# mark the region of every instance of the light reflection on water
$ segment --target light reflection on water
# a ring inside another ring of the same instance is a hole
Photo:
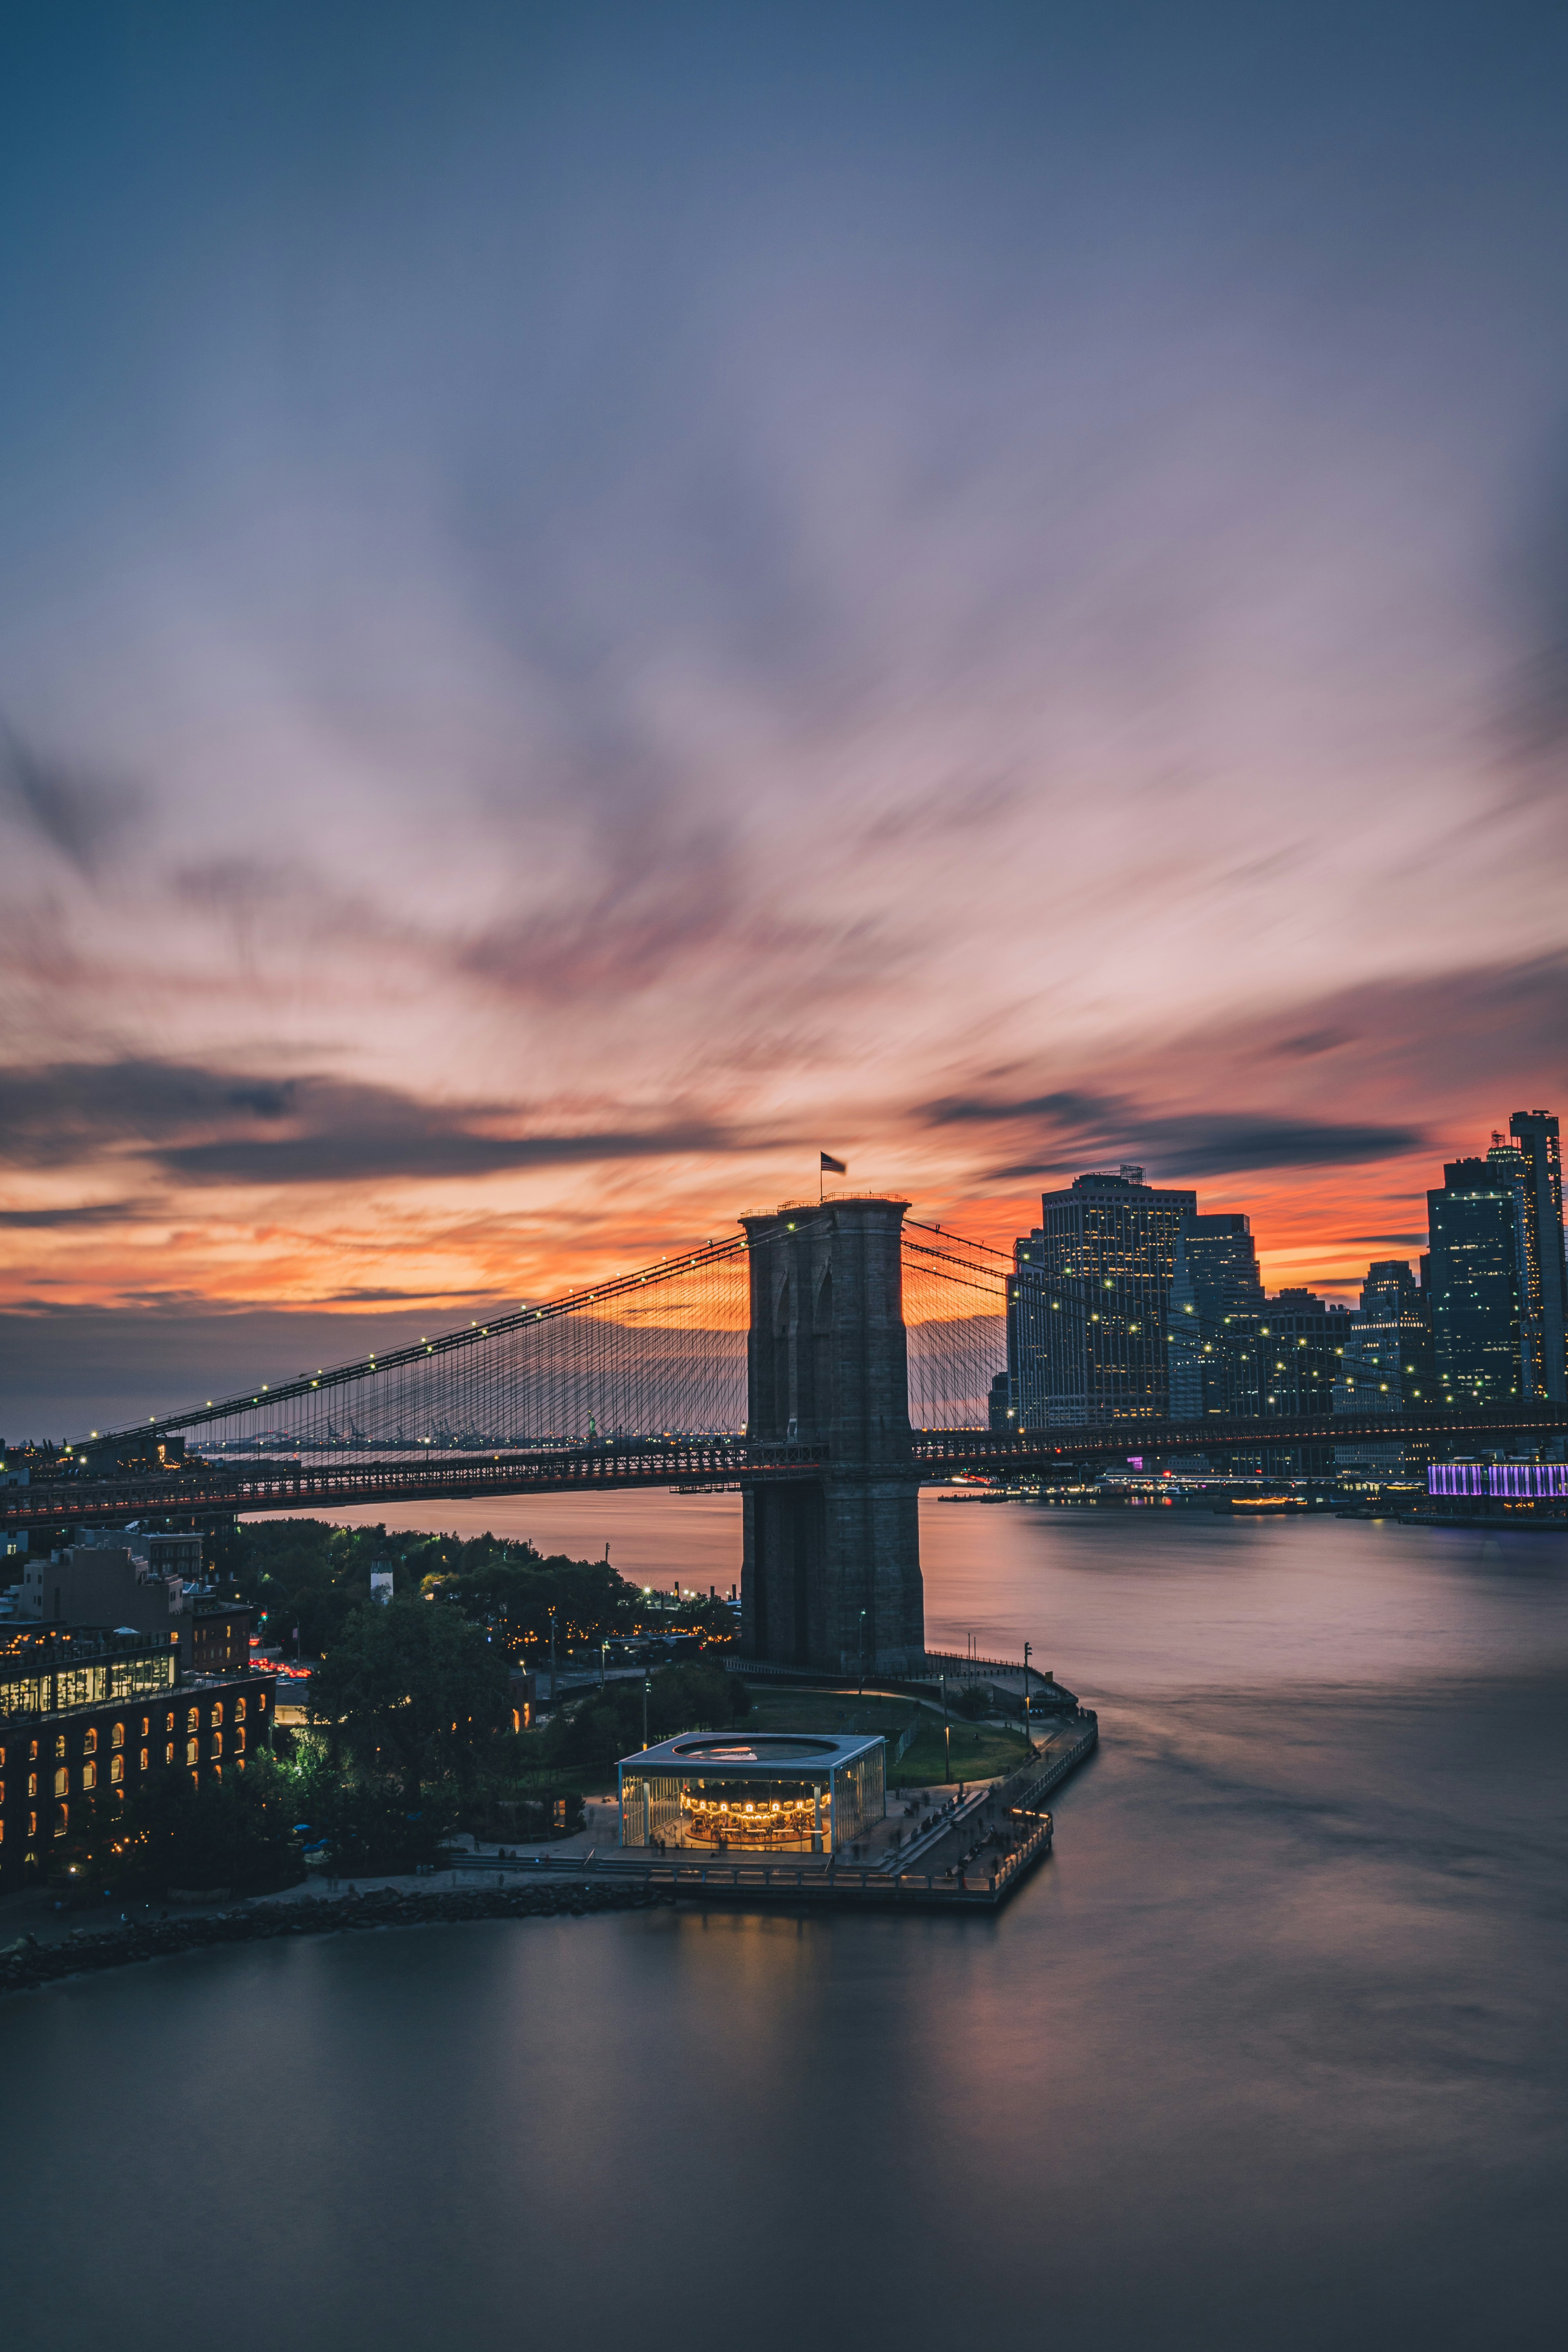
[[[1470,1537],[1337,1521],[1239,1526],[1158,1514],[1073,1516],[931,1502],[922,1510],[931,1639],[1014,1654],[1022,1639],[1102,1710],[1101,1755],[1058,1799],[1057,1856],[996,1922],[811,1920],[680,1914],[430,1931],[195,1957],[0,2006],[0,2075],[18,2131],[0,2157],[15,2341],[151,2347],[207,2310],[227,2344],[416,2347],[468,2340],[759,2347],[880,2346],[977,2334],[1032,2343],[1070,2327],[1099,2347],[1541,2344],[1558,2340],[1565,2176],[1562,1731],[1568,1685],[1568,1546],[1555,1537]],[[738,1537],[734,1499],[613,1496],[530,1507],[511,1531],[559,1547],[727,1586]],[[137,2178],[154,2141],[176,2164],[167,2181],[150,2214]]]

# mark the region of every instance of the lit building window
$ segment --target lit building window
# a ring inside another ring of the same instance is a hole
[[[256,1694],[256,1704],[258,1712],[264,1710],[267,1703],[267,1694],[264,1690]]]
[[[67,1752],[66,1736],[62,1733],[56,1736],[54,1752],[57,1759],[63,1759]]]
[[[27,1836],[32,1840],[37,1836],[37,1817],[36,1811],[29,1813]]]
[[[234,1752],[237,1755],[243,1754],[246,1743],[246,1734],[243,1728],[237,1728],[233,1735]]]
[[[234,1715],[236,1723],[242,1723],[246,1719],[247,1706],[246,1699],[242,1696],[235,1701]]]
[[[68,1833],[68,1805],[63,1802],[56,1806],[55,1827],[55,1834],[57,1838],[63,1837]]]
[[[27,1793],[29,1801],[36,1801],[37,1794],[37,1776],[36,1772],[29,1775],[27,1784]]]
[[[194,1733],[198,1731],[200,1727],[200,1716],[199,1709],[194,1707],[188,1710],[187,1718],[187,1733]]]
[[[198,1762],[198,1741],[195,1738],[190,1738],[186,1745],[186,1765],[194,1768]]]
[[[142,1719],[141,1729],[141,1737],[145,1740],[150,1735],[150,1718],[144,1716]]]
[[[139,1769],[143,1771],[149,1769],[150,1757],[150,1751],[148,1748],[142,1747],[140,1751]]]
[[[114,1754],[110,1760],[110,1783],[119,1784],[124,1780],[124,1759],[121,1754]]]
[[[98,1769],[95,1762],[89,1761],[81,1766],[81,1780],[84,1792],[89,1792],[96,1788]]]
[[[56,1769],[54,1783],[55,1796],[62,1799],[68,1791],[68,1770],[64,1766]]]
[[[224,1710],[221,1703],[217,1703],[213,1706],[210,1718],[212,1725],[216,1727],[222,1725],[224,1718]]]
[[[95,1727],[89,1727],[84,1733],[82,1749],[83,1755],[92,1755],[96,1753],[98,1743],[98,1733]]]
[[[175,1728],[175,1714],[171,1711],[166,1715],[165,1723],[165,1732],[173,1733]]]
[[[113,1748],[124,1748],[125,1740],[125,1727],[123,1722],[117,1722],[112,1728],[110,1744]]]
[[[222,1757],[223,1752],[223,1736],[221,1731],[213,1733],[211,1753],[214,1759]]]
[[[168,1742],[165,1747],[165,1764],[171,1766],[175,1762],[175,1750],[174,1742]]]

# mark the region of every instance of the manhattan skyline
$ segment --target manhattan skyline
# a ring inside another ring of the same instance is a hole
[[[1568,1006],[1561,890],[1568,675],[1563,25],[1542,9],[1283,18],[880,10],[426,13],[167,10],[144,45],[112,10],[37,17],[7,35],[0,571],[0,1251],[12,1383],[65,1397],[84,1358],[144,1363],[171,1405],[226,1361],[354,1353],[374,1318],[423,1322],[588,1281],[814,1186],[818,1148],[1000,1246],[1035,1222],[1041,1188],[1122,1159],[1252,1219],[1266,1281],[1351,1297],[1372,1260],[1416,1255],[1434,1173],[1528,1104],[1560,1104]]]

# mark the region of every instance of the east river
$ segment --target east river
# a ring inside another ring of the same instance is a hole
[[[1568,1718],[1568,1541],[1335,1521],[1242,1525],[1160,1512],[1060,1514],[927,1499],[921,1510],[931,1640],[1015,1655],[1024,1639],[1100,1713],[1100,1754],[1056,1800],[1056,1855],[995,1920],[752,1917],[674,1912],[408,1931],[193,1954],[0,2003],[5,2336],[12,2352],[206,2346],[426,2352],[447,2345],[815,2352],[966,2343],[1098,2351],[1558,2346],[1568,2279],[1568,2016],[1564,1725]],[[737,1572],[734,1498],[588,1497],[523,1506],[505,1529],[655,1580],[727,1585]]]

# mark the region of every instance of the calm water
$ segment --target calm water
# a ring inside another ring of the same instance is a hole
[[[945,2330],[1033,2347],[1067,2327],[1092,2347],[1538,2346],[1561,2342],[1567,2179],[1563,1730],[1568,1687],[1568,1546],[1555,1538],[1478,1538],[1342,1522],[1240,1527],[1161,1515],[1071,1517],[931,1501],[922,1510],[932,1638],[1013,1652],[1023,1638],[1101,1710],[1102,1754],[1058,1800],[1057,1856],[998,1921],[808,1921],[679,1915],[411,1932],[163,1962],[0,2006],[5,2340],[18,2351],[110,2342],[129,2352],[181,2340],[425,2352],[447,2343],[780,2348],[925,2345]],[[735,1572],[732,1503],[615,1497],[533,1509],[510,1531],[687,1580],[727,1584]]]

